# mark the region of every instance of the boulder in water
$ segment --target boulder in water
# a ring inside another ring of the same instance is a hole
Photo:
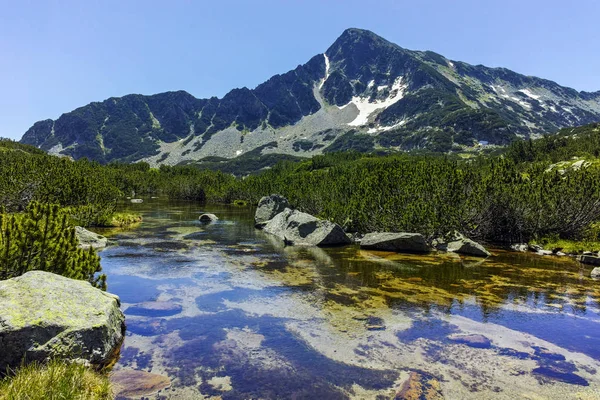
[[[425,253],[431,250],[424,237],[418,233],[410,233],[402,232],[398,233],[386,232],[374,233],[368,233],[361,239],[360,248],[386,251],[418,253]]]
[[[446,251],[450,252],[454,252],[460,254],[469,255],[479,257],[487,257],[491,255],[482,245],[472,240],[465,237],[461,234],[457,232],[452,232],[454,233],[449,234],[447,240]]]
[[[584,264],[595,265],[600,265],[600,257],[592,255],[581,255],[577,257],[578,261]]]
[[[350,244],[351,241],[340,226],[330,221],[325,220],[321,220],[309,214],[294,210],[288,208],[278,214],[264,225],[264,231],[278,237],[287,244],[292,245],[327,246]]]
[[[205,213],[205,214],[200,215],[199,220],[204,223],[210,223],[218,220],[219,218],[214,214],[209,213]]]
[[[273,194],[269,196],[262,197],[259,202],[255,214],[255,225],[257,228],[261,228],[265,226],[268,221],[272,219],[278,214],[282,212],[287,208],[291,208],[286,198],[277,194]]]
[[[0,282],[0,372],[19,367],[23,361],[28,362],[35,361],[44,362],[52,358],[58,358],[84,362],[99,367],[111,365],[115,361],[124,337],[125,329],[124,316],[119,307],[120,303],[118,297],[95,288],[87,281],[70,279],[44,271],[30,271],[21,276]]]

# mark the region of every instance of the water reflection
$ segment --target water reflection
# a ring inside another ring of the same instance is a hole
[[[453,254],[409,255],[364,251],[355,246],[322,249],[287,246],[253,227],[253,210],[244,207],[204,206],[189,203],[169,204],[156,199],[130,206],[144,213],[144,222],[135,230],[112,233],[111,240],[119,244],[102,251],[102,264],[109,277],[109,290],[120,295],[127,315],[128,335],[119,368],[138,368],[171,376],[174,385],[167,394],[173,398],[194,398],[201,395],[228,398],[388,398],[421,390],[422,398],[439,398],[441,392],[448,398],[517,398],[536,395],[548,398],[572,398],[596,394],[600,385],[595,373],[600,366],[600,317],[599,313],[600,285],[571,260],[495,251],[487,260],[464,258]],[[173,304],[174,313],[159,318],[139,312],[140,304],[149,300]],[[204,212],[216,213],[221,220],[209,225],[200,224],[196,218]],[[480,335],[489,346],[469,345],[469,338]],[[463,335],[464,339],[452,340],[452,335]]]

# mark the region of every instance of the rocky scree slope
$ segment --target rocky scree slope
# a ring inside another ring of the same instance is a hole
[[[533,137],[565,127],[600,121],[600,93],[579,92],[544,79],[522,75],[503,68],[491,68],[450,60],[433,52],[407,50],[365,30],[347,29],[326,52],[282,75],[277,75],[253,89],[234,89],[222,98],[198,99],[184,91],[170,92],[147,96],[134,94],[93,103],[64,114],[59,119],[36,122],[24,135],[21,142],[34,145],[55,154],[67,155],[75,158],[86,157],[102,162],[118,161],[129,162],[144,160],[154,165],[187,163],[202,159],[213,162],[249,154],[255,156],[276,153],[310,156],[324,152],[352,149],[363,151],[378,149],[423,149],[446,151],[490,145],[503,145],[518,137]]]

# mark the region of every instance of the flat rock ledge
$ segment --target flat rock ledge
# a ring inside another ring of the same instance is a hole
[[[428,253],[431,249],[423,235],[416,233],[407,233],[403,232],[399,233],[385,232],[379,233],[367,233],[362,239],[359,246],[364,249],[368,249],[398,252],[421,253]]]
[[[104,292],[91,286],[89,282],[71,279],[43,271],[30,271],[21,276],[0,282],[0,372],[19,367],[22,362],[44,362],[51,358],[57,358],[86,363],[99,368],[111,365],[117,358],[125,334],[125,318],[119,307],[121,302],[117,296]]]

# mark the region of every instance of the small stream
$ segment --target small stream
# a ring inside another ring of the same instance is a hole
[[[105,233],[114,244],[101,252],[102,266],[108,277],[108,290],[120,296],[127,319],[127,335],[117,369],[137,369],[170,376],[173,386],[159,393],[163,398],[184,399],[211,398],[234,399],[388,399],[400,392],[426,399],[600,399],[600,283],[589,278],[589,269],[567,258],[546,257],[492,250],[493,256],[485,260],[441,253],[422,256],[360,250],[358,246],[330,248],[283,247],[283,243],[253,227],[254,208],[169,202],[150,198],[143,203],[127,205],[129,209],[143,214],[144,222],[136,229]],[[202,212],[215,213],[221,220],[206,226],[196,220]]]

